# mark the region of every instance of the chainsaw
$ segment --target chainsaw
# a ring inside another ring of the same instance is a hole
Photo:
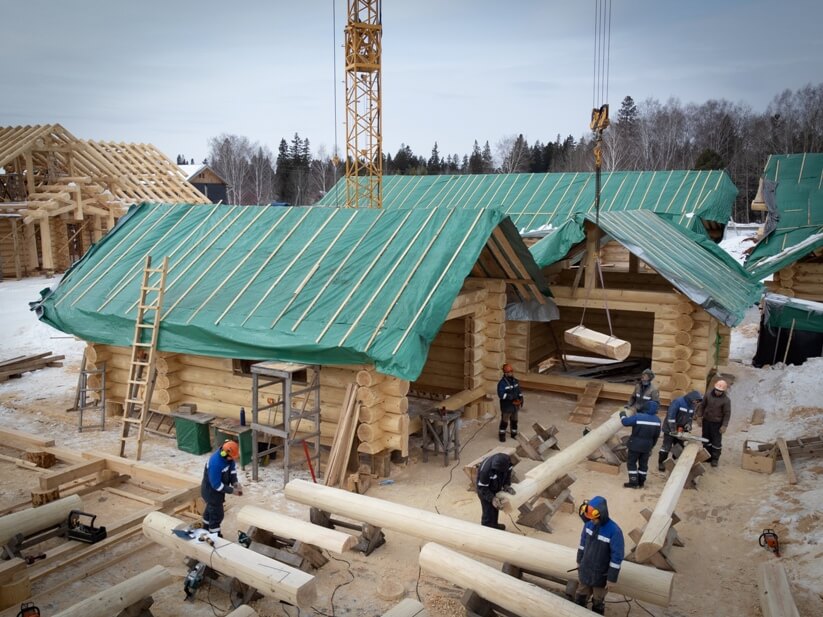
[[[776,532],[772,529],[765,529],[759,537],[759,545],[774,552],[777,557],[780,557],[779,542]]]
[[[20,611],[17,615],[17,617],[39,617],[41,613],[38,607],[37,607],[32,603],[23,603],[21,606]]]

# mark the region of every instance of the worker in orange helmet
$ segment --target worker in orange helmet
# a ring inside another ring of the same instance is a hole
[[[511,423],[511,434],[512,438],[516,438],[518,431],[518,412],[523,404],[523,397],[518,380],[513,376],[513,368],[511,364],[507,363],[502,366],[503,375],[502,379],[498,382],[497,390],[500,401],[501,418],[499,426],[499,442],[505,442],[506,438],[506,431],[510,419]]]
[[[727,394],[728,386],[727,381],[720,379],[714,383],[712,388],[698,405],[695,412],[695,417],[698,421],[702,421],[702,437],[708,440],[706,447],[710,455],[710,467],[718,467],[722,448],[722,435],[726,432],[731,412],[731,402]]]
[[[209,458],[205,466],[201,487],[201,495],[206,505],[203,515],[203,527],[211,533],[215,533],[222,538],[221,526],[224,515],[224,503],[226,494],[242,495],[242,489],[238,481],[236,462],[240,455],[238,442],[231,440],[226,440]]]

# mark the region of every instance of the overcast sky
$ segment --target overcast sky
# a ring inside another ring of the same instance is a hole
[[[334,86],[337,82],[337,142],[345,150],[342,55],[346,0],[162,0],[0,0],[3,29],[0,46],[4,61],[0,90],[0,125],[61,123],[78,138],[153,143],[172,158],[179,152],[200,162],[208,153],[208,139],[223,132],[241,134],[276,149],[281,138],[308,137],[315,152],[322,145],[330,152],[335,144]],[[553,140],[557,134],[586,135],[592,101],[595,0],[383,0],[383,151],[395,153],[402,141],[427,157],[436,139],[442,154],[469,152],[475,139],[495,145],[504,136],[522,132],[530,142]],[[615,113],[626,94],[639,102],[647,98],[701,103],[714,97],[743,103],[760,112],[781,91],[823,82],[823,0],[685,0],[617,0],[613,3],[609,101]]]

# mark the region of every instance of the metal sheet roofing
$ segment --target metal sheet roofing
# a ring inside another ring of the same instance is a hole
[[[754,248],[746,261],[745,268],[754,276],[761,278],[769,275],[796,261],[823,246],[823,154],[808,154],[771,155],[763,173],[764,179],[776,182],[774,202],[776,212],[769,212],[770,222],[775,225],[774,230],[763,238]]]
[[[499,210],[375,210],[143,204],[130,210],[115,228],[88,252],[40,303],[41,319],[61,330],[90,341],[131,347],[144,258],[151,254],[155,266],[167,255],[169,266],[158,345],[161,350],[233,358],[325,364],[374,363],[381,372],[414,380],[423,368],[430,345],[480,255],[493,235],[498,246],[507,242],[515,277],[532,279],[547,292],[545,282],[511,222]]]
[[[570,172],[566,173],[406,176],[387,176],[383,178],[383,209],[409,208],[454,207],[470,209],[492,207],[500,209],[509,216],[521,233],[557,227],[577,213],[594,211],[595,181],[593,172]],[[652,172],[609,172],[602,174],[601,212],[628,210],[649,210],[665,216],[677,224],[693,229],[702,229],[701,219],[727,223],[738,191],[724,171],[656,171]],[[320,200],[320,205],[343,205],[345,201],[345,178]]]
[[[622,212],[601,212],[599,219],[600,227],[610,236],[651,266],[686,296],[720,321],[731,327],[737,325],[743,318],[747,309],[757,302],[763,293],[763,285],[751,278],[734,259],[705,236],[686,230],[651,212],[645,211],[626,211]],[[587,215],[589,221],[594,221],[594,215]]]

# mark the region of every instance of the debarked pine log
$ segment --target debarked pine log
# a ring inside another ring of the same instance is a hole
[[[288,499],[382,528],[404,533],[479,556],[509,563],[533,571],[565,579],[576,576],[570,573],[576,566],[576,549],[502,531],[422,510],[301,480],[291,480],[284,489]],[[662,606],[669,605],[673,583],[673,573],[624,561],[618,583],[610,587],[614,592]]]
[[[645,562],[665,545],[667,533],[672,523],[672,515],[686,482],[689,473],[702,446],[698,443],[693,442],[686,445],[668,479],[659,499],[636,548],[635,556],[638,562]]]
[[[96,594],[55,615],[55,617],[110,617],[119,613],[175,581],[170,572],[164,566],[156,565],[150,569]]]
[[[420,551],[419,562],[422,569],[463,588],[472,590],[486,600],[521,617],[544,617],[548,615],[555,617],[589,617],[593,614],[587,609],[539,587],[533,584],[514,577],[435,543],[426,543]]]
[[[21,533],[24,538],[64,522],[72,510],[82,510],[82,499],[77,495],[72,495],[41,506],[13,513],[0,517],[0,546],[4,545],[16,535]]]
[[[622,426],[619,415],[615,413],[607,421],[549,459],[528,471],[522,481],[513,485],[515,492],[514,496],[504,492],[497,494],[504,502],[504,511],[509,512],[516,512],[520,506],[541,493],[576,465],[584,460],[620,430]]]
[[[239,524],[252,526],[269,531],[280,537],[297,540],[334,553],[340,554],[352,548],[357,542],[357,538],[350,534],[341,532],[255,506],[245,506],[238,512],[237,519]]]
[[[154,542],[174,550],[183,555],[207,564],[213,569],[225,575],[233,577],[256,589],[262,594],[308,610],[316,597],[314,576],[233,543],[221,538],[214,539],[215,546],[191,539],[179,538],[172,533],[173,529],[187,529],[187,524],[177,518],[158,512],[152,512],[143,519],[143,534]]]

